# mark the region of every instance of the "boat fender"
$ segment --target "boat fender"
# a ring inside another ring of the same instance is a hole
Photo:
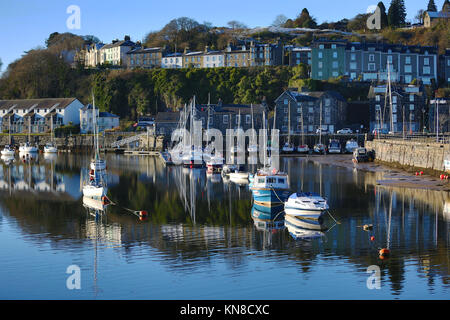
[[[104,197],[103,195],[102,200],[103,205],[106,205],[110,203],[109,199],[105,196]]]
[[[366,231],[372,230],[373,229],[373,225],[370,224],[370,225],[367,224],[363,226],[363,230]]]
[[[371,241],[374,241],[375,239],[374,235],[373,237],[372,235],[370,238]]]
[[[94,177],[90,176],[90,181],[94,180]]]
[[[382,248],[384,249],[380,249],[379,252],[380,257],[386,257],[390,255],[390,250],[386,248]]]

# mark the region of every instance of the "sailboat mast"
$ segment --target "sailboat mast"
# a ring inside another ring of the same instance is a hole
[[[288,106],[288,143],[290,146],[290,131],[291,133],[290,124],[291,124],[290,121],[291,123],[290,116],[290,101],[289,99]]]
[[[390,64],[388,59],[388,88],[390,103],[390,117],[391,131],[394,132],[393,112],[392,106],[393,108],[392,101],[392,95],[391,86],[390,69]]]
[[[321,99],[320,106],[320,118],[319,133],[319,144],[321,144],[321,139],[322,123],[322,106],[323,102]]]

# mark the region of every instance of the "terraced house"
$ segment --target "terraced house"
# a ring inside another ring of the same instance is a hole
[[[162,57],[165,52],[166,52],[166,48],[161,47],[147,48],[139,48],[139,47],[129,51],[126,53],[128,61],[128,67],[133,69],[138,67],[140,68],[149,69],[157,67],[161,67]]]
[[[304,91],[300,92],[294,87],[282,93],[275,101],[276,123],[276,128],[279,129],[281,134],[287,134],[290,128],[290,134],[301,133],[303,128],[303,133],[315,133],[320,126],[325,131],[333,133],[344,126],[347,107],[347,101],[338,93],[333,91],[313,92]]]
[[[386,81],[388,77],[388,66],[389,64],[391,81],[408,84],[415,79],[419,80],[424,84],[430,84],[438,79],[438,58],[437,47],[412,46],[396,45],[381,43],[373,43],[319,40],[314,42],[312,49],[312,79],[324,80],[344,76],[351,81]]]
[[[198,68],[202,68],[203,64],[203,51],[190,52],[188,48],[184,51],[182,58],[183,56],[183,67],[186,68],[191,67]]]
[[[9,100],[0,100],[0,114],[2,130],[4,133],[11,129],[11,133],[42,133],[49,132],[52,126],[51,122],[52,120],[54,129],[62,125],[66,125],[70,123],[75,124],[80,124],[79,110],[84,106],[77,98],[46,98],[44,99],[31,99]]]
[[[123,67],[127,67],[128,60],[127,53],[132,50],[141,46],[131,41],[129,36],[125,36],[123,41],[117,39],[112,41],[112,43],[103,46],[100,50],[100,64],[110,64],[114,66]]]

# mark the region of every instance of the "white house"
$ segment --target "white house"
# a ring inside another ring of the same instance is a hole
[[[224,67],[225,65],[225,54],[220,51],[206,51],[203,56],[203,68],[207,68]]]
[[[115,66],[127,66],[128,63],[127,54],[129,51],[139,46],[130,40],[130,36],[125,36],[124,40],[120,41],[118,40],[113,40],[111,44],[107,44],[100,48],[100,64],[108,63]]]
[[[181,68],[183,67],[182,60],[182,54],[180,53],[174,53],[166,55],[161,59],[161,67],[164,68]]]
[[[28,132],[31,123],[31,132],[36,133],[46,132],[52,128],[51,121],[53,121],[53,129],[59,126],[71,123],[75,125],[80,124],[79,110],[84,106],[77,98],[45,98],[43,99],[31,99],[9,100],[0,100],[0,115],[2,119],[2,130],[8,130],[10,125],[12,131],[17,133]]]
[[[98,127],[99,133],[105,130],[112,129],[119,126],[119,116],[106,112],[99,112],[99,108],[95,108],[94,112],[93,107],[90,103],[84,107],[80,109],[79,113],[80,121],[80,133],[93,133],[94,129],[94,122],[93,120],[95,112],[95,116]]]

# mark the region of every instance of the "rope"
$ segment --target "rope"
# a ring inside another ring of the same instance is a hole
[[[335,222],[337,224],[342,224],[336,220],[331,214],[329,211],[330,210],[326,210],[326,211],[329,215]]]
[[[139,217],[140,216],[139,214],[140,210],[134,210],[124,207],[121,206],[111,200],[106,196],[105,196],[108,201],[109,201],[111,205],[114,205],[126,211],[128,211],[133,214]]]

